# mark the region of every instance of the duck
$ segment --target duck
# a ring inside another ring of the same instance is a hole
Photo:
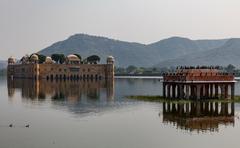
[[[11,124],[8,126],[12,128],[13,126],[13,124]]]
[[[24,126],[27,128],[31,127],[30,126],[29,124]]]

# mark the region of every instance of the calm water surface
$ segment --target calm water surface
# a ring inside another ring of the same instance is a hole
[[[128,95],[161,95],[162,85],[158,79],[117,79],[113,82],[95,81],[62,82],[58,81],[50,82],[43,81],[37,82],[26,80],[7,81],[6,78],[0,78],[0,90],[1,94],[0,105],[0,148],[41,148],[46,147],[67,148],[65,147],[77,148],[81,147],[86,148],[157,148],[162,147],[166,148],[179,147],[216,147],[220,148],[225,147],[236,147],[239,145],[240,130],[240,104],[212,103],[175,104],[159,103],[154,103],[130,100],[124,97]],[[236,83],[236,94],[240,96],[240,83]],[[8,124],[14,124],[11,129]],[[29,128],[24,127],[29,124]]]

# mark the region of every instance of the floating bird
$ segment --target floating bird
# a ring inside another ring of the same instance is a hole
[[[10,124],[9,127],[13,127],[13,124]]]
[[[30,126],[29,124],[24,127],[28,128],[30,127]]]

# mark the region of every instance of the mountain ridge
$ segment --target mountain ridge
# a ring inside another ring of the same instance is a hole
[[[228,39],[212,40],[192,40],[187,38],[181,37],[172,37],[165,39],[149,44],[143,44],[135,42],[127,42],[100,36],[95,36],[84,34],[75,34],[62,41],[57,42],[38,52],[41,54],[48,55],[55,53],[62,53],[66,55],[74,53],[79,53],[82,57],[86,57],[95,54],[100,56],[103,63],[107,56],[110,55],[114,56],[116,60],[116,65],[122,67],[126,67],[130,65],[140,66],[145,67],[150,67],[159,63],[166,60],[175,59],[184,55],[190,54],[196,52],[205,51],[210,50],[210,48],[221,46]]]
[[[240,61],[239,56],[240,58],[240,38],[232,38],[228,40],[222,46],[203,52],[194,53],[183,56],[181,56],[175,59],[172,59],[160,62],[156,65],[154,66],[159,67],[165,67],[182,65],[186,66],[207,65],[214,65],[227,66],[228,64],[239,65]]]

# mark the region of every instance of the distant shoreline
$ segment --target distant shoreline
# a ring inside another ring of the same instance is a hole
[[[115,76],[153,76],[162,77],[162,75],[160,74],[115,74]]]
[[[158,74],[159,75],[155,74],[150,75],[140,74],[115,74],[115,79],[156,79],[163,80],[163,77],[162,76]],[[8,73],[4,70],[6,69],[2,70],[2,72],[0,69],[0,76],[6,76],[7,74]],[[240,77],[235,77],[236,82],[237,81],[240,81]]]
[[[163,77],[160,75],[125,75],[127,74],[121,75],[118,74],[114,76],[116,77],[114,78],[119,79],[129,79],[127,78],[132,79],[156,79],[163,80]],[[236,82],[237,81],[240,81],[240,77],[235,77]]]

